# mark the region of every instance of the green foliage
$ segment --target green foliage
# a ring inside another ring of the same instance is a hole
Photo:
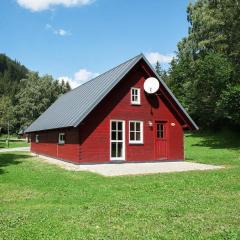
[[[3,54],[0,54],[0,96],[4,95],[8,96],[13,100],[14,95],[15,95],[20,88],[20,80],[25,77],[28,71],[26,67],[20,64],[19,62],[11,60],[10,58]]]
[[[180,59],[173,59],[168,73],[169,73],[169,79],[168,84],[171,89],[178,99],[188,111],[190,110],[186,102],[188,100],[186,96],[187,92],[190,88],[191,84],[191,78],[193,70],[193,65],[191,61],[187,61],[187,60],[184,61]]]
[[[188,20],[190,24],[188,36],[183,39],[179,42],[178,47],[177,58],[172,61],[169,73],[169,79],[168,84],[180,101],[186,108],[201,127],[220,126],[226,119],[229,124],[240,125],[240,121],[236,113],[240,111],[239,106],[233,99],[233,94],[232,89],[236,89],[240,81],[240,27],[240,5],[238,0],[228,0],[224,1],[214,0],[200,0],[189,4],[187,12],[188,14]],[[235,99],[239,99],[239,92],[234,90]],[[230,106],[226,103],[234,104]]]
[[[15,121],[14,118],[14,111],[11,99],[7,96],[1,96],[0,99],[0,132],[1,134],[1,129],[6,128],[7,128],[8,124],[11,126],[13,125]]]
[[[189,29],[189,35],[187,38],[187,42],[190,47],[192,53],[197,55],[202,52],[203,54],[210,51],[223,53],[229,56],[234,62],[239,64],[240,51],[240,45],[239,41],[240,37],[240,30],[239,26],[240,20],[240,7],[239,0],[197,0],[194,5],[190,3],[188,7],[188,20],[191,25]]]
[[[186,139],[186,158],[191,161],[212,164],[225,165],[225,169],[206,171],[193,171],[178,173],[167,173],[137,176],[105,177],[89,172],[83,172],[68,171],[52,165],[42,162],[26,153],[10,153],[0,154],[0,202],[0,229],[1,239],[91,239],[192,239],[196,240],[211,239],[240,239],[240,233],[240,200],[239,196],[240,192],[240,140],[238,135],[228,132],[220,132],[216,134],[203,132],[195,134],[187,134]]]
[[[31,72],[24,66],[17,62],[12,60],[4,54],[0,54],[0,132],[6,132],[8,121],[10,124],[10,129],[11,133],[17,132],[21,129],[24,129],[52,104],[57,99],[59,95],[63,94],[72,89],[68,82],[61,81],[61,82],[55,80],[50,76],[48,75],[41,77],[37,73]]]
[[[189,81],[185,82],[183,86],[185,100],[184,104],[186,105],[189,112],[195,118],[200,122],[202,126],[210,126],[215,124],[221,121],[222,117],[217,108],[218,102],[222,93],[226,86],[230,82],[232,71],[231,65],[229,63],[225,58],[218,54],[211,53],[199,59],[195,60],[191,67],[192,74],[190,76]]]
[[[218,103],[218,108],[221,113],[224,117],[228,119],[232,122],[236,124],[236,125],[240,123],[240,84],[236,84],[238,85],[228,86],[228,87],[222,94],[219,102]]]
[[[51,76],[46,75],[46,76],[41,77],[35,72],[29,72],[26,79],[21,79],[21,88],[19,92],[16,97],[17,104],[15,108],[15,113],[17,120],[18,118],[19,127],[27,126],[31,124],[35,120],[62,94],[66,93],[69,89],[69,85],[67,85],[63,82],[59,83],[60,82],[54,80]]]
[[[64,94],[65,93],[71,90],[71,88],[69,82],[64,82],[64,80],[62,80],[60,84],[59,82],[59,88],[56,89],[60,90],[60,92]]]
[[[156,71],[163,81],[167,82],[168,80],[168,78],[167,71],[163,70],[159,62],[157,60],[156,66],[155,64],[155,69]]]

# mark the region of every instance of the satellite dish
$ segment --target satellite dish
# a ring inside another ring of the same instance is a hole
[[[160,86],[159,82],[156,78],[152,77],[148,78],[147,78],[144,83],[144,88],[145,92],[149,93],[147,94],[152,94],[157,92]]]

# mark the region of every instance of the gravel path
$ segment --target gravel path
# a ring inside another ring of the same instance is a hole
[[[182,161],[170,162],[151,162],[145,163],[147,162],[141,163],[126,163],[118,164],[120,163],[105,164],[101,164],[77,165],[59,160],[50,157],[40,156],[40,160],[53,164],[55,164],[67,170],[76,171],[88,171],[100,174],[106,176],[113,176],[134,175],[160,173],[180,172],[198,170],[214,170],[224,168],[223,166],[219,166],[211,165],[196,163]]]

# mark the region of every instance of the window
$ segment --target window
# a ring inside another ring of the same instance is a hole
[[[129,121],[129,143],[138,144],[142,144],[143,142],[143,122],[141,121]]]
[[[39,143],[39,135],[35,135],[35,142],[38,143]]]
[[[164,138],[165,137],[164,134],[164,124],[162,123],[157,123],[157,138],[160,139]]]
[[[65,144],[65,134],[63,133],[59,133],[59,138],[58,143],[61,144]]]
[[[138,88],[131,88],[131,104],[138,105],[140,105],[140,89]]]
[[[110,148],[111,156],[110,154],[111,160],[124,160],[125,158],[125,121],[119,120],[111,120],[110,128],[111,134]]]

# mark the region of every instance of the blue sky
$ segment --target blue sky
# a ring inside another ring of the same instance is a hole
[[[166,67],[173,55],[178,41],[187,34],[188,28],[188,24],[186,18],[186,10],[189,0],[77,0],[1,0],[0,7],[0,52],[6,54],[12,58],[17,60],[32,70],[37,71],[41,74],[50,74],[57,78],[61,77],[70,81],[73,87],[142,52],[146,55],[153,64],[158,59]]]

